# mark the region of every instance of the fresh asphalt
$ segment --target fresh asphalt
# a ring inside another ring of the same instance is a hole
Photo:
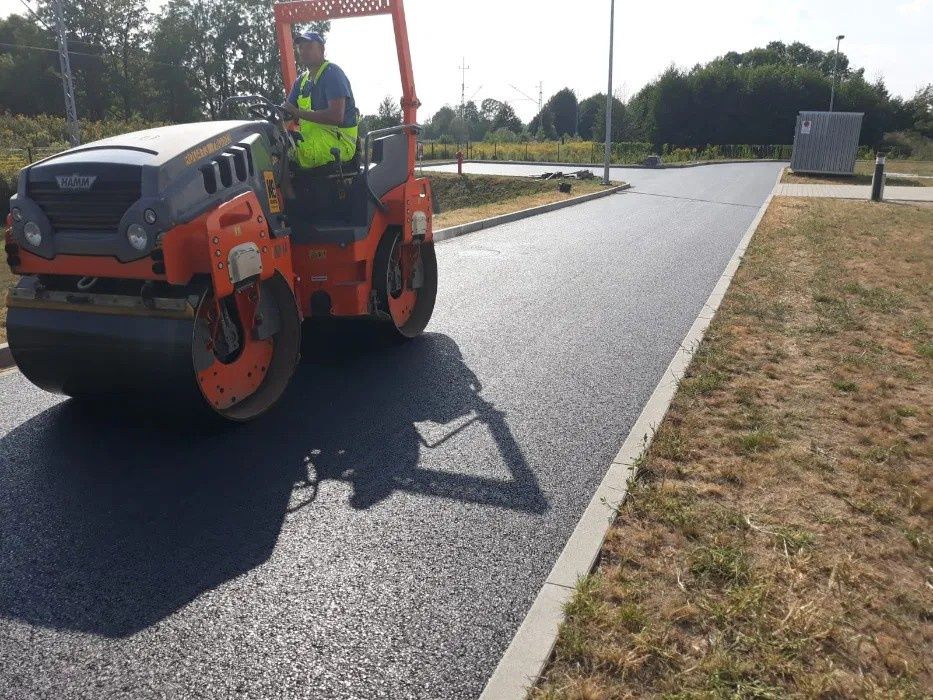
[[[0,376],[0,698],[152,697],[473,698],[480,693],[612,459],[772,185],[781,163],[757,163],[659,171],[617,170],[612,176],[633,183],[634,190],[438,244],[441,285],[435,315],[425,336],[403,345],[386,344],[364,327],[310,329],[304,360],[285,399],[272,413],[245,427],[211,431],[164,417],[153,407],[123,404],[90,410],[34,388],[18,373]]]

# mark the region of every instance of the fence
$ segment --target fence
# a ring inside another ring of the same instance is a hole
[[[467,160],[511,160],[539,162],[600,163],[604,158],[604,144],[600,142],[570,141],[566,142],[538,142],[516,143],[478,142],[466,144],[447,144],[428,142],[423,143],[424,160],[454,160],[458,151],[462,151]],[[665,162],[678,162],[743,159],[767,159],[790,160],[792,145],[711,145],[701,148],[678,147],[665,144],[660,150],[660,154]],[[650,143],[632,142],[616,142],[611,145],[611,162],[617,164],[635,164],[643,162],[648,156],[658,152]]]

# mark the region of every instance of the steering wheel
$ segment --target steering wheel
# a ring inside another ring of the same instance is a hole
[[[263,119],[275,124],[291,119],[290,115],[280,106],[270,102],[265,102],[248,105],[246,111],[249,116],[256,119]]]

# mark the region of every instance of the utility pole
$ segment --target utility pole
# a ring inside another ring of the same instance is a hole
[[[841,40],[845,38],[844,34],[836,36],[837,42],[837,48],[834,57],[834,63],[832,79],[831,96],[829,111],[832,112],[834,104],[834,97],[839,50]]]
[[[465,78],[466,72],[471,67],[466,65],[465,57],[463,57],[461,65],[457,69],[461,71],[461,99],[460,108],[461,128],[465,131],[466,141],[469,142],[469,130],[465,120],[465,104],[466,100],[465,91]]]
[[[53,5],[55,10],[58,39],[59,56],[65,104],[66,117],[68,126],[70,142],[73,148],[81,144],[74,95],[73,81],[71,72],[66,30],[62,5],[62,0],[53,0]]]
[[[471,68],[465,64],[465,56],[462,60],[462,64],[458,68],[461,72],[461,101],[460,106],[461,120],[464,120],[465,98],[465,79],[466,71]]]
[[[604,174],[603,181],[606,186],[610,181],[611,139],[612,110],[613,102],[613,59],[614,37],[614,10],[615,0],[611,0],[609,54],[608,85],[606,103],[605,151],[604,162]]]

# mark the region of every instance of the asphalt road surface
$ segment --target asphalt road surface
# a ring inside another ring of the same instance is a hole
[[[435,316],[426,335],[403,346],[378,345],[364,328],[339,341],[331,327],[309,340],[306,358],[284,400],[273,413],[245,427],[213,432],[161,417],[152,407],[124,405],[90,411],[30,386],[17,372],[0,377],[0,698],[154,697],[473,698],[480,693],[614,455],[768,192],[781,165],[760,163],[662,171],[620,171],[636,190],[438,244],[441,285]]]

